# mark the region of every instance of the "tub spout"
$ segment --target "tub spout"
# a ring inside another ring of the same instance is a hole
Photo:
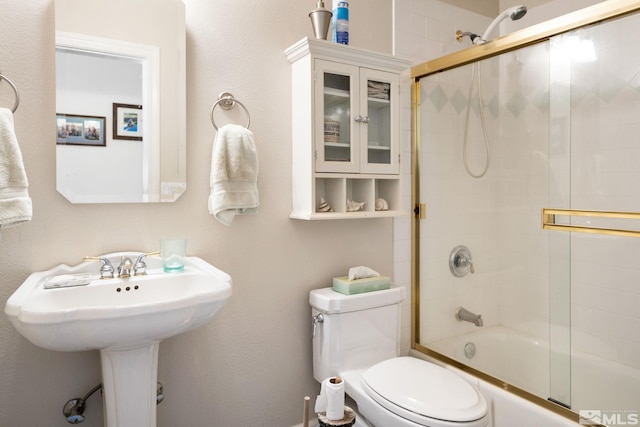
[[[483,320],[481,315],[477,315],[473,313],[462,307],[457,307],[455,314],[455,318],[459,321],[465,321],[473,323],[478,327],[483,327]]]

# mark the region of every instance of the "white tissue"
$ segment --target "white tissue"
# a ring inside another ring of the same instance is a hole
[[[357,267],[353,267],[349,269],[348,275],[348,279],[351,280],[359,279],[363,278],[376,277],[380,276],[380,274],[370,268],[363,266],[359,266]]]
[[[344,409],[345,395],[344,380],[339,377],[331,377],[324,380],[321,384],[321,391],[319,396],[317,396],[315,407],[315,413],[325,412],[327,419],[332,420],[342,420],[344,417]]]

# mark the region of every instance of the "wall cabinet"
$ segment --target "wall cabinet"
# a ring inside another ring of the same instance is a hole
[[[400,72],[410,66],[409,62],[391,56],[324,41],[305,38],[284,51],[292,66],[292,114],[293,208],[290,217],[300,219],[327,219],[395,216],[401,214],[400,157]],[[347,200],[365,204],[360,211],[350,211]],[[376,199],[385,199],[388,208],[376,210]],[[323,200],[331,206],[332,212],[321,211],[321,204]]]

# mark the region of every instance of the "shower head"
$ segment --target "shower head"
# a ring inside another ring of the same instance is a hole
[[[511,14],[510,15],[510,19],[514,21],[520,19],[526,15],[527,11],[527,10],[526,6],[519,5],[521,6],[515,6],[515,10],[512,10]]]
[[[481,38],[476,44],[486,43],[491,32],[497,25],[505,19],[509,18],[513,21],[521,19],[527,12],[526,6],[519,5],[509,8],[505,10],[501,13],[493,20],[484,33]]]

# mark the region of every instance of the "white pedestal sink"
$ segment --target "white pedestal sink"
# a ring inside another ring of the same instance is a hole
[[[88,262],[75,266],[59,265],[47,271],[32,273],[7,301],[5,311],[11,322],[22,335],[36,345],[50,350],[69,351],[99,350],[101,357],[106,427],[156,427],[156,385],[159,342],[163,339],[192,330],[212,320],[231,295],[231,277],[197,257],[187,257],[184,271],[179,273],[164,273],[159,258],[147,257],[147,275],[124,278],[100,279],[99,270],[100,262]],[[84,273],[91,273],[90,284],[80,286],[45,289],[44,284],[48,278],[71,275],[70,279]],[[136,252],[122,252],[104,255],[115,267],[123,256],[134,259],[140,254]]]

